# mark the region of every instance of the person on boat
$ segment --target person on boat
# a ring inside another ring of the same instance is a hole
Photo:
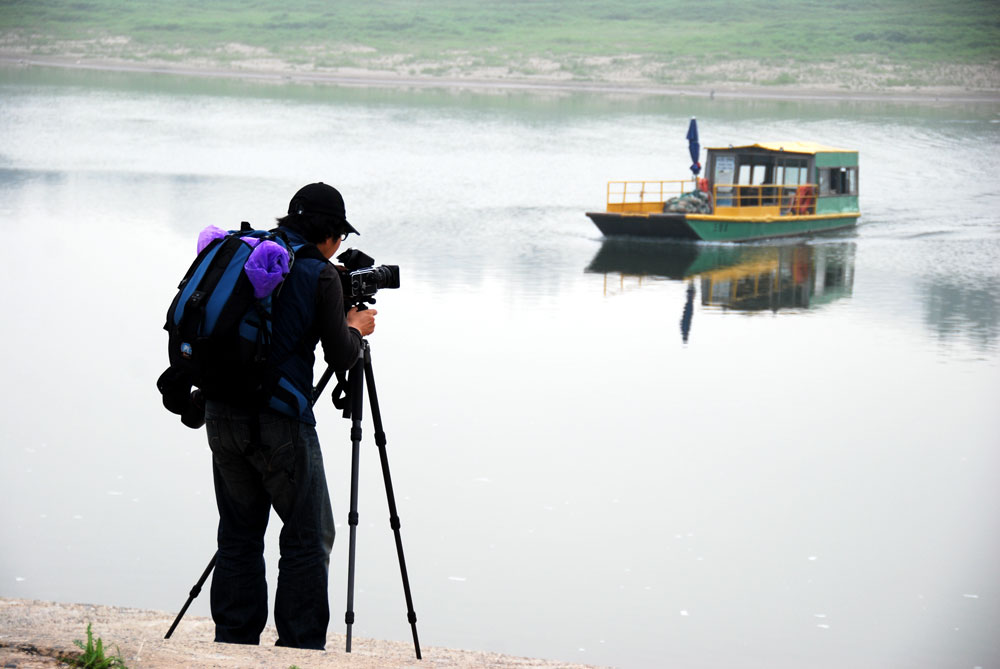
[[[211,587],[211,609],[216,628],[215,641],[240,644],[257,644],[268,617],[268,599],[263,552],[265,531],[272,506],[281,519],[280,556],[274,614],[278,635],[276,645],[324,650],[329,620],[328,569],[335,531],[325,472],[311,404],[283,412],[230,402],[222,398],[207,398],[206,423],[219,516],[217,561]],[[271,358],[298,391],[311,399],[316,344],[322,343],[325,362],[337,371],[350,369],[360,354],[363,337],[373,333],[376,310],[345,310],[342,284],[336,268],[328,262],[349,234],[358,232],[346,219],[343,197],[334,187],[315,182],[300,189],[290,201],[287,215],[278,219],[278,229],[286,234],[293,247],[311,244],[319,253],[302,246],[273,303]]]

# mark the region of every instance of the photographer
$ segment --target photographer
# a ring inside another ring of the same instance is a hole
[[[274,613],[279,645],[324,650],[329,619],[328,586],[329,558],[334,539],[334,521],[312,407],[272,401],[267,409],[230,403],[223,398],[207,398],[206,421],[219,513],[218,556],[211,588],[211,606],[218,642],[257,644],[268,615],[264,557],[264,536],[272,505],[282,521],[279,568]],[[316,345],[322,342],[324,359],[335,371],[347,370],[357,361],[364,336],[373,333],[375,310],[346,310],[341,280],[335,267],[329,262],[347,235],[358,231],[347,221],[343,199],[336,189],[321,182],[300,188],[289,204],[288,215],[278,220],[278,228],[294,246],[310,244],[300,250],[273,303],[271,357],[280,372],[303,396],[311,398]]]

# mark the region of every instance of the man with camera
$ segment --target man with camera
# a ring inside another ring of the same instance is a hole
[[[334,539],[334,522],[312,405],[271,404],[272,409],[238,405],[209,397],[206,406],[206,422],[219,512],[218,553],[211,589],[211,606],[218,642],[257,644],[267,620],[268,610],[263,552],[265,532],[272,506],[281,519],[280,558],[274,613],[279,645],[324,650],[329,619],[328,592],[329,558]],[[375,310],[346,309],[341,279],[336,267],[329,263],[347,235],[358,231],[347,221],[343,199],[336,189],[323,183],[312,183],[299,190],[290,201],[288,215],[278,220],[278,228],[299,251],[274,300],[270,358],[284,379],[300,395],[311,398],[316,345],[322,343],[324,361],[336,371],[348,370],[358,359],[364,336],[373,333]]]

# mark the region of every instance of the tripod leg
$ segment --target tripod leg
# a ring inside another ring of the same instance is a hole
[[[364,348],[364,364],[370,404],[375,432],[376,445],[378,446],[390,517],[390,525],[393,530],[407,609],[407,618],[410,624],[417,659],[421,659],[421,654],[416,624],[417,619],[413,606],[400,531],[401,526],[396,507],[389,468],[386,447],[387,442],[383,428],[372,368],[370,350],[366,342]]]
[[[359,460],[362,431],[361,425],[363,408],[364,360],[360,357],[350,373],[348,384],[351,407],[352,428],[351,432],[352,452],[351,484],[349,522],[349,553],[347,607],[345,615],[346,631],[346,652],[351,653],[352,629],[354,621],[354,595],[356,540],[357,528],[359,520],[358,510]]]
[[[190,591],[189,596],[164,638],[169,639],[192,602],[201,592],[202,587],[215,566],[218,555],[217,551],[213,556],[200,578]]]

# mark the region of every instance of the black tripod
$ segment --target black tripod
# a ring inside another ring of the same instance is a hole
[[[375,432],[375,440],[378,447],[390,516],[390,526],[393,530],[407,609],[407,619],[410,624],[417,659],[422,659],[416,625],[417,618],[413,608],[400,531],[400,521],[397,513],[386,451],[386,438],[383,429],[372,367],[370,348],[367,340],[362,340],[362,350],[358,360],[347,375],[346,381],[338,374],[338,384],[334,391],[334,405],[344,410],[344,417],[352,419],[351,439],[352,445],[351,495],[349,518],[350,531],[348,577],[347,609],[345,614],[346,632],[346,652],[351,652],[352,628],[354,621],[354,594],[356,539],[358,520],[359,457],[362,432],[361,426],[364,396],[363,389],[367,385]],[[188,598],[164,638],[169,639],[193,600],[199,595],[204,584],[215,565],[219,553],[216,553],[191,591]],[[333,374],[333,369],[327,368],[313,392],[313,403],[320,396]]]

